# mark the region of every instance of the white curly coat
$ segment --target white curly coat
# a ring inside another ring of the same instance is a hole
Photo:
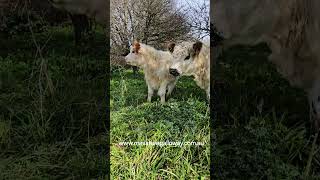
[[[148,102],[151,102],[151,99],[155,91],[158,90],[158,94],[161,99],[161,103],[165,103],[165,98],[170,95],[174,88],[178,79],[179,78],[172,76],[174,75],[169,74],[169,67],[173,64],[173,59],[171,53],[167,51],[156,50],[156,49],[152,47],[142,43],[135,42],[130,49],[130,53],[125,57],[126,63],[131,65],[140,67],[144,71],[144,75],[148,88],[148,99],[147,97]]]

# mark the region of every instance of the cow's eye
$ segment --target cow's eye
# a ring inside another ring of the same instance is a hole
[[[189,55],[183,60],[187,60],[190,59],[190,55]]]

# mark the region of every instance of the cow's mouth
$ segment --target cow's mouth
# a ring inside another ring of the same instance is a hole
[[[174,69],[170,68],[169,71],[170,74],[176,77],[180,75],[180,73],[176,70],[178,69]]]
[[[131,60],[128,60],[126,57],[125,59],[125,63],[128,65],[132,65],[133,64],[129,61]]]
[[[127,65],[135,66],[135,64],[129,61],[125,61]]]

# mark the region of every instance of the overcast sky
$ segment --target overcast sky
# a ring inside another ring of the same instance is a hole
[[[202,4],[205,1],[206,1],[207,5],[208,3],[208,9],[210,5],[210,0],[180,0],[175,0],[176,4],[176,5],[178,8],[182,6],[189,6],[188,3],[192,6],[197,4],[201,4],[200,3]],[[209,38],[208,36],[204,38],[203,41],[208,41],[210,40],[210,36]],[[209,14],[208,15],[209,17]]]

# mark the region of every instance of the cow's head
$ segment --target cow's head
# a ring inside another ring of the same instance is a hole
[[[136,40],[132,45],[131,45],[129,54],[127,56],[126,54],[125,60],[127,64],[134,66],[143,66],[141,65],[145,64],[145,59],[142,55],[142,51],[141,44],[140,42]]]
[[[170,53],[171,51],[173,56],[174,62],[172,66],[171,66],[169,70],[170,74],[174,75],[175,76],[184,75],[188,76],[193,75],[193,74],[195,70],[195,61],[196,59],[199,55],[201,51],[203,44],[200,42],[184,42],[174,46],[175,47],[171,50],[169,49]]]
[[[237,44],[247,44],[249,45],[258,43],[261,41],[263,41],[264,35],[272,31],[279,16],[282,10],[279,7],[280,1],[260,0],[245,0],[247,1],[239,0],[215,0],[211,3],[212,15],[211,19],[212,19],[214,25],[227,41],[230,45]]]

